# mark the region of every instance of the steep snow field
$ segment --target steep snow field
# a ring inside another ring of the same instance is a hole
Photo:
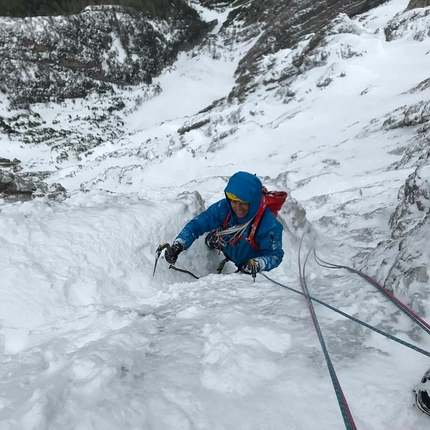
[[[257,174],[269,189],[286,189],[291,196],[280,214],[285,223],[283,264],[267,275],[280,283],[300,290],[298,264],[299,241],[305,233],[301,258],[314,246],[322,259],[351,266],[389,235],[388,220],[397,203],[397,193],[414,166],[392,168],[414,137],[413,129],[386,130],[381,127],[386,115],[400,106],[417,103],[429,93],[406,92],[428,77],[428,43],[406,37],[387,43],[382,29],[393,16],[406,8],[408,1],[393,0],[360,18],[348,21],[357,31],[330,36],[327,64],[307,71],[290,84],[295,95],[290,101],[279,86],[259,86],[242,104],[221,102],[211,110],[200,112],[217,100],[227,97],[233,86],[235,66],[254,41],[224,44],[219,24],[214,30],[212,44],[184,54],[152,84],[163,89],[158,95],[143,87],[127,90],[128,106],[119,114],[125,126],[118,126],[116,138],[84,155],[59,162],[48,145],[20,145],[0,135],[0,156],[21,159],[25,170],[50,170],[52,181],[62,183],[70,197],[61,203],[42,198],[27,203],[0,203],[0,353],[0,430],[230,430],[332,430],[345,428],[325,360],[304,299],[258,275],[255,283],[228,266],[225,275],[214,274],[220,256],[207,250],[202,238],[179,257],[178,266],[197,273],[199,280],[169,269],[162,257],[153,276],[155,250],[160,243],[172,240],[189,219],[222,197],[228,177],[240,169]],[[370,331],[318,305],[314,305],[331,357],[358,430],[425,430],[430,420],[413,405],[412,389],[429,365],[428,358]],[[310,258],[305,272],[311,295],[402,339],[430,351],[430,340],[369,284],[347,272],[323,269]],[[105,101],[96,97],[81,101],[31,107],[54,129],[89,128],[86,120],[69,121],[70,116],[82,118]],[[293,52],[280,51],[268,59],[267,76],[274,76],[290,63]],[[181,135],[177,129],[205,120],[204,124]],[[2,116],[11,116],[3,97],[0,106]],[[208,21],[216,14],[199,8]],[[318,84],[330,77],[330,85]],[[217,15],[221,24],[226,12]]]

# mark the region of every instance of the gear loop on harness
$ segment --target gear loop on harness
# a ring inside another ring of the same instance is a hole
[[[243,235],[248,226],[252,223],[255,217],[254,217],[245,223],[225,228],[224,224],[216,229],[214,233],[218,240],[221,246],[233,245],[235,243],[241,238],[246,239],[241,235]],[[230,239],[224,239],[228,236],[234,234]],[[230,211],[228,215],[230,215]]]

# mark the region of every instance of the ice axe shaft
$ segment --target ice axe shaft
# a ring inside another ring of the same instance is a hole
[[[254,259],[251,259],[250,262],[251,270],[251,274],[253,278],[253,282],[255,282],[256,277],[257,273],[256,267]]]
[[[161,243],[163,244],[159,245],[156,251],[155,261],[153,273],[153,277],[155,275],[157,264],[161,254],[164,249],[170,246],[169,243],[165,242],[167,243]]]

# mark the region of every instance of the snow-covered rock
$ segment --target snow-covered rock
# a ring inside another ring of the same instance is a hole
[[[410,10],[405,11],[395,16],[389,23],[385,29],[385,33],[388,41],[391,41],[401,39],[412,39],[421,42],[429,38],[430,38],[430,7],[423,7],[410,5]],[[428,3],[426,6],[430,6]]]
[[[150,83],[153,77],[158,75],[163,68],[174,60],[179,50],[191,46],[204,35],[208,28],[208,24],[202,22],[195,11],[186,5],[172,9],[173,18],[163,18],[152,16],[127,8],[103,6],[89,7],[79,14],[67,16],[20,18],[10,18],[0,17],[0,61],[1,91],[9,96],[12,106],[20,107],[37,102],[59,101],[69,98],[75,99],[84,97],[91,92],[104,93],[114,93],[115,84],[123,86]]]
[[[281,50],[294,48],[300,41],[312,34],[317,35],[327,27],[340,14],[345,14],[350,17],[367,11],[385,2],[385,0],[375,0],[371,2],[360,0],[335,1],[329,2],[322,0],[294,0],[286,2],[275,0],[260,0],[245,3],[233,11],[224,26],[242,25],[247,29],[251,28],[254,33],[260,33],[258,40],[242,59],[236,72],[237,78],[237,84],[231,96],[241,96],[255,86],[254,80],[261,72],[260,66],[262,61],[266,57]],[[313,43],[318,42],[321,36],[317,36]],[[345,26],[344,31],[352,31]],[[343,30],[337,28],[338,32]]]

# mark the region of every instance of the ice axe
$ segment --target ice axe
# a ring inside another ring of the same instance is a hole
[[[161,243],[163,244],[159,245],[156,251],[154,268],[153,272],[153,276],[155,275],[157,264],[163,250],[171,245],[168,244],[170,243],[165,242],[167,243]]]
[[[169,243],[163,243],[157,248],[156,252],[154,268],[153,273],[154,277],[157,265],[157,264],[163,250],[171,246],[170,245]],[[174,266],[174,264],[170,264],[168,269],[173,269],[179,272],[188,274],[196,279],[200,279],[195,274],[187,270],[181,269]]]

